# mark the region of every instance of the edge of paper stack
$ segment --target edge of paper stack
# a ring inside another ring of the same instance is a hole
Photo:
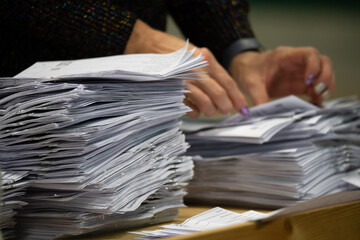
[[[193,175],[193,163],[190,157],[183,156],[188,146],[180,129],[179,117],[189,110],[182,102],[184,90],[183,78],[198,79],[191,70],[205,65],[202,56],[192,57],[193,51],[187,51],[187,44],[183,49],[169,54],[141,54],[68,61],[38,62],[13,78],[1,78],[0,83],[0,167],[2,171],[2,186],[3,190],[0,225],[5,240],[14,236],[14,215],[17,210],[16,225],[20,239],[50,239],[93,232],[127,228],[169,221],[177,215],[177,208],[183,206],[184,188]]]
[[[201,129],[190,131],[185,136],[191,147],[186,154],[193,156],[195,176],[187,188],[189,193],[186,197],[186,202],[228,205],[255,208],[266,208],[273,209],[288,206],[324,195],[360,188],[360,131],[360,102],[354,97],[336,99],[325,103],[323,108],[319,108],[304,101],[294,96],[289,96],[250,109],[251,116],[235,115],[217,124]]]

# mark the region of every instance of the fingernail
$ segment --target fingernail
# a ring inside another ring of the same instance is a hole
[[[322,92],[322,96],[323,100],[325,100],[329,99],[330,95],[330,93],[327,89],[323,94]]]
[[[314,74],[310,74],[306,80],[306,82],[305,82],[307,86],[311,85],[313,82],[315,78],[315,75]]]
[[[321,82],[317,84],[314,88],[315,93],[318,94],[322,93],[326,88],[326,85],[322,82]]]
[[[245,116],[247,116],[249,113],[249,108],[247,106],[243,106],[242,108],[241,106],[241,113]]]

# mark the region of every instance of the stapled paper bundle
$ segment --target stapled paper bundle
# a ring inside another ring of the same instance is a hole
[[[183,155],[188,147],[179,128],[178,118],[189,110],[182,102],[184,90],[183,76],[196,79],[195,73],[188,71],[206,64],[201,56],[192,57],[192,52],[187,52],[185,48],[170,54],[150,54],[128,55],[84,60],[37,63],[14,78],[1,79],[0,104],[1,110],[0,145],[2,152],[0,163],[7,169],[29,171],[30,186],[23,200],[29,204],[18,215],[21,237],[25,239],[49,239],[92,232],[126,228],[167,221],[176,216],[178,207],[183,206],[184,187],[193,174],[193,164],[190,158]]]
[[[191,132],[187,134],[187,141],[191,144],[188,154],[194,156],[195,164],[195,176],[188,188],[190,194],[186,197],[190,201],[267,208],[277,208],[287,206],[319,196],[355,188],[347,179],[354,179],[354,171],[360,167],[360,151],[359,118],[360,102],[353,99],[338,99],[327,103],[324,108],[319,108],[303,101],[293,96],[289,96],[251,109],[251,115],[246,117],[241,115],[236,115],[214,126]]]

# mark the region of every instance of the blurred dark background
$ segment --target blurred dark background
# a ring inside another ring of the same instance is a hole
[[[331,98],[351,95],[356,94],[360,98],[360,1],[353,1],[347,0],[343,1],[309,0],[275,0],[271,1],[261,0],[248,0],[250,4],[250,13],[249,18],[257,38],[267,50],[280,45],[295,46],[313,46],[320,50],[321,53],[329,56],[332,60],[335,72],[337,85],[336,91],[331,94]],[[168,26],[168,32],[181,37],[181,34],[171,19]]]

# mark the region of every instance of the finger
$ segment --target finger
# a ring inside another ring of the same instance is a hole
[[[188,101],[190,101],[200,112],[204,113],[204,115],[209,117],[215,115],[217,110],[213,103],[208,96],[201,89],[194,85],[190,83],[189,84],[187,88],[190,92],[187,96]],[[207,80],[202,80],[205,81]]]
[[[316,95],[312,97],[310,101],[311,103],[317,106],[322,107],[323,98],[322,95]]]
[[[319,74],[314,83],[314,86],[312,90],[310,90],[310,94],[312,101],[313,102],[319,105],[324,99],[328,97],[329,91],[333,91],[335,88],[335,77],[332,68],[331,60],[326,56],[321,56],[321,70]]]
[[[211,100],[215,106],[218,111],[223,114],[227,114],[231,112],[232,111],[234,107],[231,100],[224,89],[214,80],[211,78],[206,80],[192,81],[191,83],[201,89]]]
[[[208,61],[209,65],[207,68],[207,70],[211,78],[213,78],[224,90],[229,99],[236,110],[241,112],[242,109],[247,106],[247,104],[246,100],[233,79],[232,78],[222,66],[217,62],[215,58],[210,51],[205,48],[201,49],[203,55],[207,61]]]
[[[318,50],[312,47],[305,47],[301,48],[298,48],[297,51],[299,51],[303,53],[303,55],[305,63],[305,72],[304,81],[306,86],[308,86],[312,85],[319,74],[321,70],[321,62],[320,55]]]
[[[302,52],[304,54],[305,68],[305,73],[304,80],[306,87],[305,93],[310,96],[310,100],[313,104],[321,106],[322,100],[321,93],[326,90],[326,86],[324,82],[319,81],[320,75],[321,75],[322,63],[319,52],[317,49],[310,47],[300,48],[297,50]]]
[[[322,93],[327,91],[326,89],[326,85],[322,82],[317,82],[319,83],[314,83],[308,87],[306,93],[310,98],[310,102],[316,105],[321,106],[322,100],[323,102]]]
[[[198,118],[200,115],[200,110],[186,98],[184,98],[183,102],[185,102],[183,103],[192,109],[192,111],[186,113],[186,115],[192,118]]]
[[[330,91],[334,91],[335,89],[335,76],[333,70],[331,61],[329,57],[325,56],[322,56],[320,57],[321,61],[321,71],[318,77],[316,82],[322,82],[326,85],[326,89],[327,89]]]

